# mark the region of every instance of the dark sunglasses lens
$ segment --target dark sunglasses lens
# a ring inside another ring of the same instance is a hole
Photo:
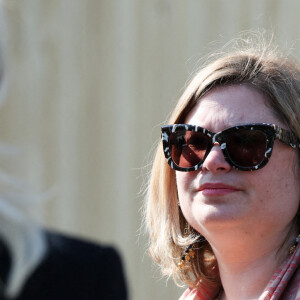
[[[226,143],[229,156],[232,161],[237,165],[243,167],[253,167],[260,164],[264,159],[265,153],[267,149],[267,137],[262,131],[256,130],[240,129],[228,135]]]
[[[202,133],[189,131],[180,131],[171,134],[169,141],[170,141],[170,146],[172,159],[175,164],[180,167],[184,168],[188,168],[193,167],[200,163],[203,159],[208,148],[209,143],[210,139]]]

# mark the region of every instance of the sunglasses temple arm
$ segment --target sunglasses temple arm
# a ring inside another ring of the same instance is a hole
[[[276,138],[277,138],[284,143],[294,148],[300,148],[300,143],[298,139],[295,135],[295,134],[289,131],[278,127],[276,131]]]

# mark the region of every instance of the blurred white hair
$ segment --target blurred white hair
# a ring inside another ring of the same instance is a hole
[[[0,237],[7,246],[11,257],[11,265],[8,277],[7,286],[4,286],[4,293],[8,298],[16,296],[22,289],[26,280],[38,265],[43,258],[46,252],[46,245],[43,232],[24,212],[21,206],[29,205],[25,195],[22,202],[22,196],[25,193],[19,192],[26,186],[16,179],[6,174],[0,170]],[[6,24],[3,11],[3,2],[0,0],[0,108],[4,102],[9,82],[9,70],[6,51],[7,51],[7,35]],[[17,154],[15,148],[6,145],[0,141],[0,157],[10,154]]]

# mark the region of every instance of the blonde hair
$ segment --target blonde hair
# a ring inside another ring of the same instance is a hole
[[[211,60],[194,76],[179,100],[167,124],[183,123],[191,110],[201,98],[205,94],[215,87],[239,84],[246,84],[251,85],[266,96],[267,104],[284,124],[300,138],[300,70],[292,59],[282,55],[272,46],[263,40],[259,42],[247,39],[234,44],[234,49]],[[209,244],[206,240],[198,241],[196,231],[186,237],[184,233],[185,219],[178,204],[177,188],[175,178],[175,173],[166,162],[160,141],[155,155],[147,192],[147,199],[145,212],[146,224],[150,234],[150,256],[160,265],[163,275],[173,276],[178,284],[178,279],[191,286],[195,286],[200,280],[206,287],[221,285],[217,269],[217,263]],[[196,257],[184,269],[179,269],[177,265],[186,246],[197,242]],[[295,226],[300,226],[295,221]]]

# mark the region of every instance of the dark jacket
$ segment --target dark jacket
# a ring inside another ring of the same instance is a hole
[[[97,300],[101,299],[110,300],[127,300],[127,292],[122,264],[119,256],[115,249],[111,247],[103,247],[93,243],[55,233],[46,232],[47,252],[43,260],[26,282],[21,293],[15,300]]]

